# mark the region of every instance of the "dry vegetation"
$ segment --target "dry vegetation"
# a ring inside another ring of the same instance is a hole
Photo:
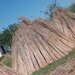
[[[23,75],[30,75],[35,71],[39,70],[39,69],[44,67],[53,62],[63,57],[69,53],[74,47],[75,49],[75,14],[62,9],[58,9],[54,11],[53,17],[51,21],[41,20],[36,20],[32,22],[28,20],[23,19],[23,21],[20,26],[19,26],[17,31],[16,31],[14,36],[13,37],[12,49],[13,51],[13,69],[17,72],[21,73]]]

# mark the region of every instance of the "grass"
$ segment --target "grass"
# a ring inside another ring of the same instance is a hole
[[[9,57],[4,58],[2,61],[2,63],[8,67],[12,68],[12,58],[8,56]]]
[[[11,56],[6,56],[8,55],[0,57],[0,63],[1,63],[7,66],[8,67],[12,68],[12,60]]]
[[[45,75],[49,73],[51,72],[49,71],[54,71],[52,70],[56,69],[56,67],[65,63],[69,60],[72,60],[70,59],[75,58],[75,49],[73,49],[69,54],[62,58],[56,61],[55,61],[52,63],[43,68],[39,70],[34,72],[32,75]]]
[[[1,57],[0,58],[0,62],[3,60],[4,56],[3,56]]]

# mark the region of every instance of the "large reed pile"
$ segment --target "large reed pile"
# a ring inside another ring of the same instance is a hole
[[[40,69],[40,68],[44,67],[49,64],[63,57],[69,53],[75,46],[75,14],[72,13],[62,9],[56,9],[53,15],[53,17],[51,21],[41,20],[36,20],[32,22],[27,20],[23,20],[21,24],[18,28],[18,29],[15,33],[13,37],[12,47],[13,57],[13,69],[17,72],[21,73],[23,75],[31,75],[32,73],[33,72]]]

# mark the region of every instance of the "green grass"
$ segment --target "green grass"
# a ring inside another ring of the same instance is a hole
[[[8,67],[12,68],[12,59],[9,57],[7,58],[6,59],[1,62]]]
[[[39,70],[34,72],[32,75],[45,75],[49,73],[51,72],[49,71],[54,71],[52,70],[57,69],[55,68],[59,65],[61,65],[67,62],[67,61],[73,59],[71,58],[75,58],[75,49],[73,49],[69,54],[62,58],[56,61],[55,61],[52,63],[43,68]]]
[[[3,60],[4,56],[3,56],[1,57],[0,58],[0,62]]]

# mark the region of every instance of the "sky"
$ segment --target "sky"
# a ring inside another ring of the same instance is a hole
[[[53,2],[53,0],[0,0],[0,33],[3,29],[4,28],[5,28],[9,25],[15,23],[19,22],[18,21],[17,17],[24,16],[28,18],[29,19],[33,19],[41,17],[41,18],[45,18],[45,17],[44,13],[40,13],[40,11],[44,11],[47,7],[47,6]],[[71,4],[75,2],[75,0],[57,0],[57,3],[62,7],[67,7],[71,5]]]

